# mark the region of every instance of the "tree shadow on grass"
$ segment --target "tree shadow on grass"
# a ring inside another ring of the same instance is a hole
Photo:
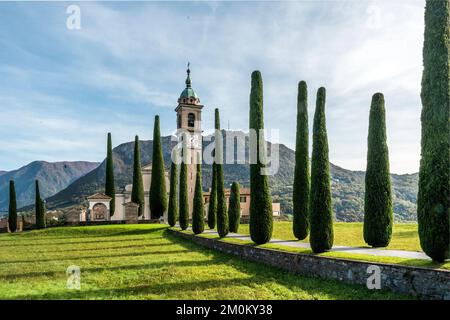
[[[368,299],[379,294],[379,298],[386,299],[387,295],[392,295],[391,299],[402,298],[406,298],[406,296],[394,294],[384,290],[379,291],[367,290],[364,286],[351,284],[346,284],[334,279],[319,279],[311,277],[299,275],[281,268],[272,266],[267,266],[263,264],[243,259],[234,255],[224,253],[198,245],[190,241],[186,241],[166,231],[163,235],[169,239],[192,251],[196,251],[213,257],[214,260],[228,265],[243,273],[250,274],[253,278],[261,280],[258,282],[263,282],[267,280],[273,281],[284,286],[294,289],[302,288],[315,294],[325,294],[333,296],[337,299],[344,299],[342,298],[352,299],[352,292],[359,291],[364,297],[364,299]],[[253,243],[247,245],[251,247],[259,247]],[[347,290],[341,290],[344,286]],[[314,282],[314,285],[308,285]],[[324,283],[327,286],[323,287]],[[291,279],[284,279],[286,277]]]
[[[27,247],[31,246],[56,245],[75,245],[79,244],[100,243],[116,243],[119,241],[137,241],[150,240],[163,239],[163,237],[157,237],[145,238],[141,237],[141,238],[122,239],[112,240],[100,240],[78,241],[60,242],[38,243],[17,244],[5,245],[1,245],[2,249],[4,247]],[[73,239],[73,237],[70,238]]]
[[[66,248],[62,250],[33,250],[33,253],[43,253],[64,252],[78,252],[93,251],[112,250],[129,249],[134,248],[155,247],[171,246],[176,245],[173,243],[145,243],[141,244],[136,244],[134,245],[120,246],[104,247],[100,246],[93,248],[78,248],[68,249]]]
[[[24,260],[20,260],[0,261],[0,264],[29,263],[55,262],[64,261],[72,261],[88,259],[104,259],[111,258],[128,257],[132,257],[149,255],[153,255],[162,254],[160,255],[186,253],[190,250],[172,250],[170,251],[151,251],[131,253],[114,254],[106,255],[85,256],[67,257],[59,257],[48,259],[38,259]]]
[[[308,294],[313,297],[321,297],[326,296],[336,299],[347,299],[355,297],[355,294],[361,294],[360,298],[386,298],[381,291],[371,292],[366,289],[362,297],[363,290],[350,285],[335,284],[329,281],[324,285],[324,281],[316,279],[297,278],[296,281],[282,277],[278,274],[259,274],[256,272],[249,272],[247,277],[235,277],[226,279],[192,280],[180,280],[176,282],[158,282],[150,284],[116,288],[110,288],[92,289],[77,291],[67,291],[28,295],[13,297],[16,299],[49,299],[53,300],[62,299],[101,299],[120,298],[134,296],[139,297],[152,295],[163,298],[169,296],[178,299],[182,299],[191,292],[204,291],[210,289],[227,289],[235,287],[245,287],[254,290],[260,290],[272,284],[281,285]],[[230,298],[226,296],[220,297],[224,299]],[[251,295],[248,299],[255,299]]]
[[[220,262],[214,259],[191,261],[186,260],[176,261],[172,261],[169,263],[165,261],[155,262],[149,262],[141,264],[124,265],[104,267],[91,267],[81,268],[81,274],[82,276],[88,273],[93,273],[109,271],[127,271],[136,270],[149,271],[149,270],[167,267],[194,267],[214,265],[220,264]],[[23,278],[55,277],[66,278],[66,271],[56,270],[49,270],[51,271],[33,272],[15,274],[13,273],[5,275],[0,275],[0,279],[8,281]]]

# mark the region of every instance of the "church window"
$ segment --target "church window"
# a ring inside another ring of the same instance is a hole
[[[194,127],[195,125],[195,117],[194,113],[189,113],[188,116],[188,127]]]
[[[181,116],[182,115],[178,114],[177,119],[177,128],[181,128]]]

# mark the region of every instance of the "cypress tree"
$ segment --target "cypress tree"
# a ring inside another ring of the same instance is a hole
[[[293,220],[293,231],[294,235],[297,239],[302,240],[308,236],[309,230],[309,223],[308,219],[309,213],[310,175],[309,168],[308,123],[307,96],[307,87],[306,82],[301,81],[298,86],[297,109],[297,128],[296,139],[295,162],[293,193],[293,211],[294,215]]]
[[[208,226],[210,229],[214,229],[216,225],[217,207],[217,191],[216,170],[216,166],[215,162],[213,162],[212,167],[212,174],[211,189],[209,202],[208,209]]]
[[[365,194],[364,235],[364,239],[366,243],[374,247],[384,247],[388,245],[391,239],[393,223],[393,214],[388,148],[386,141],[385,108],[384,97],[382,93],[378,93],[373,96],[370,112],[368,141],[367,168],[365,178]]]
[[[217,201],[217,229],[218,233],[221,238],[225,237],[229,232],[228,215],[226,203],[224,184],[223,165],[223,152],[222,137],[220,129],[220,124],[219,109],[215,108],[215,113],[215,152],[216,174]]]
[[[182,136],[183,141],[182,160],[180,166],[179,199],[179,223],[182,230],[186,230],[189,225],[189,209],[188,188],[187,181],[188,177],[187,158],[187,136]]]
[[[155,116],[155,120],[153,138],[153,145],[152,168],[151,184],[150,189],[150,205],[151,215],[153,219],[157,219],[161,217],[167,209],[167,195],[165,177],[165,169],[161,141],[159,116]]]
[[[250,152],[250,184],[251,188],[250,209],[250,231],[251,239],[257,244],[263,244],[269,242],[272,236],[273,224],[272,202],[268,182],[268,177],[261,172],[265,167],[265,149],[264,136],[261,129],[264,129],[263,108],[263,83],[260,71],[254,71],[251,76],[250,111],[249,120],[250,133],[254,132],[256,136],[256,141],[249,141],[256,144],[256,152]]]
[[[177,191],[177,180],[178,176],[177,169],[177,165],[173,160],[171,165],[170,182],[170,193],[169,197],[168,214],[168,222],[171,227],[175,226],[176,223],[178,219],[178,214]]]
[[[201,162],[199,158],[196,168],[197,173],[196,174],[196,180],[194,194],[193,204],[192,225],[192,229],[195,234],[201,234],[204,230],[204,213],[205,215],[203,198],[202,183],[202,179]]]
[[[142,216],[144,212],[144,208],[145,204],[144,199],[144,192],[143,181],[141,171],[140,151],[139,142],[139,138],[136,134],[135,140],[134,151],[133,179],[131,201],[139,205],[138,216]]]
[[[16,195],[14,181],[10,179],[9,188],[9,205],[8,220],[9,228],[11,232],[15,232],[17,229],[17,210]]]
[[[421,246],[424,252],[434,260],[440,262],[450,257],[450,130],[449,126],[450,108],[450,47],[449,43],[450,35],[450,4],[448,0],[444,1],[427,0],[425,11],[425,37],[423,51],[423,60],[424,68],[422,80],[422,89],[421,96],[423,105],[421,119],[422,124],[421,157],[419,176],[419,187],[417,207],[419,234]]]
[[[110,202],[110,216],[113,216],[115,211],[115,185],[114,176],[113,161],[112,146],[112,142],[111,133],[108,133],[107,142],[107,152],[106,165],[105,188],[105,194],[112,198]]]
[[[35,208],[36,224],[36,228],[38,229],[42,229],[46,227],[45,214],[45,205],[43,201],[40,196],[39,185],[39,183],[37,179],[35,182]]]
[[[229,228],[230,232],[237,233],[239,228],[240,220],[241,209],[240,206],[240,192],[239,183],[235,182],[234,181],[231,187],[231,191],[229,201]]]
[[[311,169],[311,183],[310,206],[310,244],[313,252],[320,253],[328,250],[332,248],[334,238],[333,231],[333,215],[331,197],[331,189],[328,150],[327,132],[326,128],[325,111],[326,90],[322,87],[318,91],[313,127],[313,141]]]

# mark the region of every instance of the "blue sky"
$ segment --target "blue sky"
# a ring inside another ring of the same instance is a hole
[[[306,80],[309,88],[309,115],[311,128],[317,89],[322,85],[328,89],[326,110],[331,162],[348,169],[365,170],[368,118],[371,96],[376,92],[384,92],[386,101],[388,145],[390,149],[391,172],[410,173],[418,171],[420,155],[420,84],[422,68],[423,16],[424,1],[316,1],[256,2],[66,2],[0,2],[0,170],[13,170],[34,160],[58,161],[63,160],[79,160],[100,161],[104,158],[107,132],[112,132],[114,145],[129,141],[137,134],[143,139],[151,139],[155,114],[160,114],[162,134],[167,135],[174,131],[176,123],[174,110],[178,96],[184,87],[186,63],[190,60],[193,86],[205,107],[203,114],[203,129],[212,128],[214,107],[220,107],[222,127],[247,130],[250,81],[250,73],[258,68],[263,74],[266,128],[280,129],[280,141],[292,148],[295,143],[296,92],[298,80]],[[69,30],[66,26],[66,9],[72,3],[81,7],[81,30]]]

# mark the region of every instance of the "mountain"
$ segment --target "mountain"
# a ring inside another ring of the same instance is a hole
[[[16,189],[17,200],[19,208],[34,203],[35,195],[35,180],[39,179],[41,196],[44,198],[51,196],[67,187],[76,180],[97,167],[99,163],[81,161],[75,162],[57,162],[51,163],[43,161],[35,161],[27,165],[16,170],[7,172],[0,174],[0,211],[8,211],[9,187],[9,180],[14,180]]]
[[[0,169],[0,176],[6,173],[8,172],[6,171],[1,171]]]
[[[364,209],[364,172],[347,170],[330,163],[334,211],[338,221],[362,221]],[[65,189],[47,199],[47,207],[52,208],[68,207],[77,204],[86,203],[86,197],[98,191],[103,191],[105,175],[105,160],[97,168],[75,181]],[[283,213],[292,214],[292,190],[295,160],[295,152],[284,145],[279,143],[279,171],[269,179],[272,191],[273,201],[281,203]],[[392,179],[394,195],[394,208],[396,220],[411,221],[416,219],[416,203],[418,179],[418,174],[410,175],[392,175]],[[113,151],[116,186],[120,189],[126,185],[132,183],[133,142],[118,145]],[[233,181],[237,181],[244,186],[249,186],[248,143],[247,137],[245,154],[246,164],[224,164],[224,171],[225,185],[229,186]],[[152,141],[140,141],[141,161],[143,165],[150,163],[152,158]],[[170,167],[170,148],[176,144],[168,137],[162,137],[163,152],[167,171]],[[211,165],[203,165],[203,186],[206,191],[211,181]],[[206,141],[204,148],[210,143]],[[269,148],[273,145],[268,141]],[[236,150],[234,154],[236,160]],[[226,146],[224,152],[226,155]]]

